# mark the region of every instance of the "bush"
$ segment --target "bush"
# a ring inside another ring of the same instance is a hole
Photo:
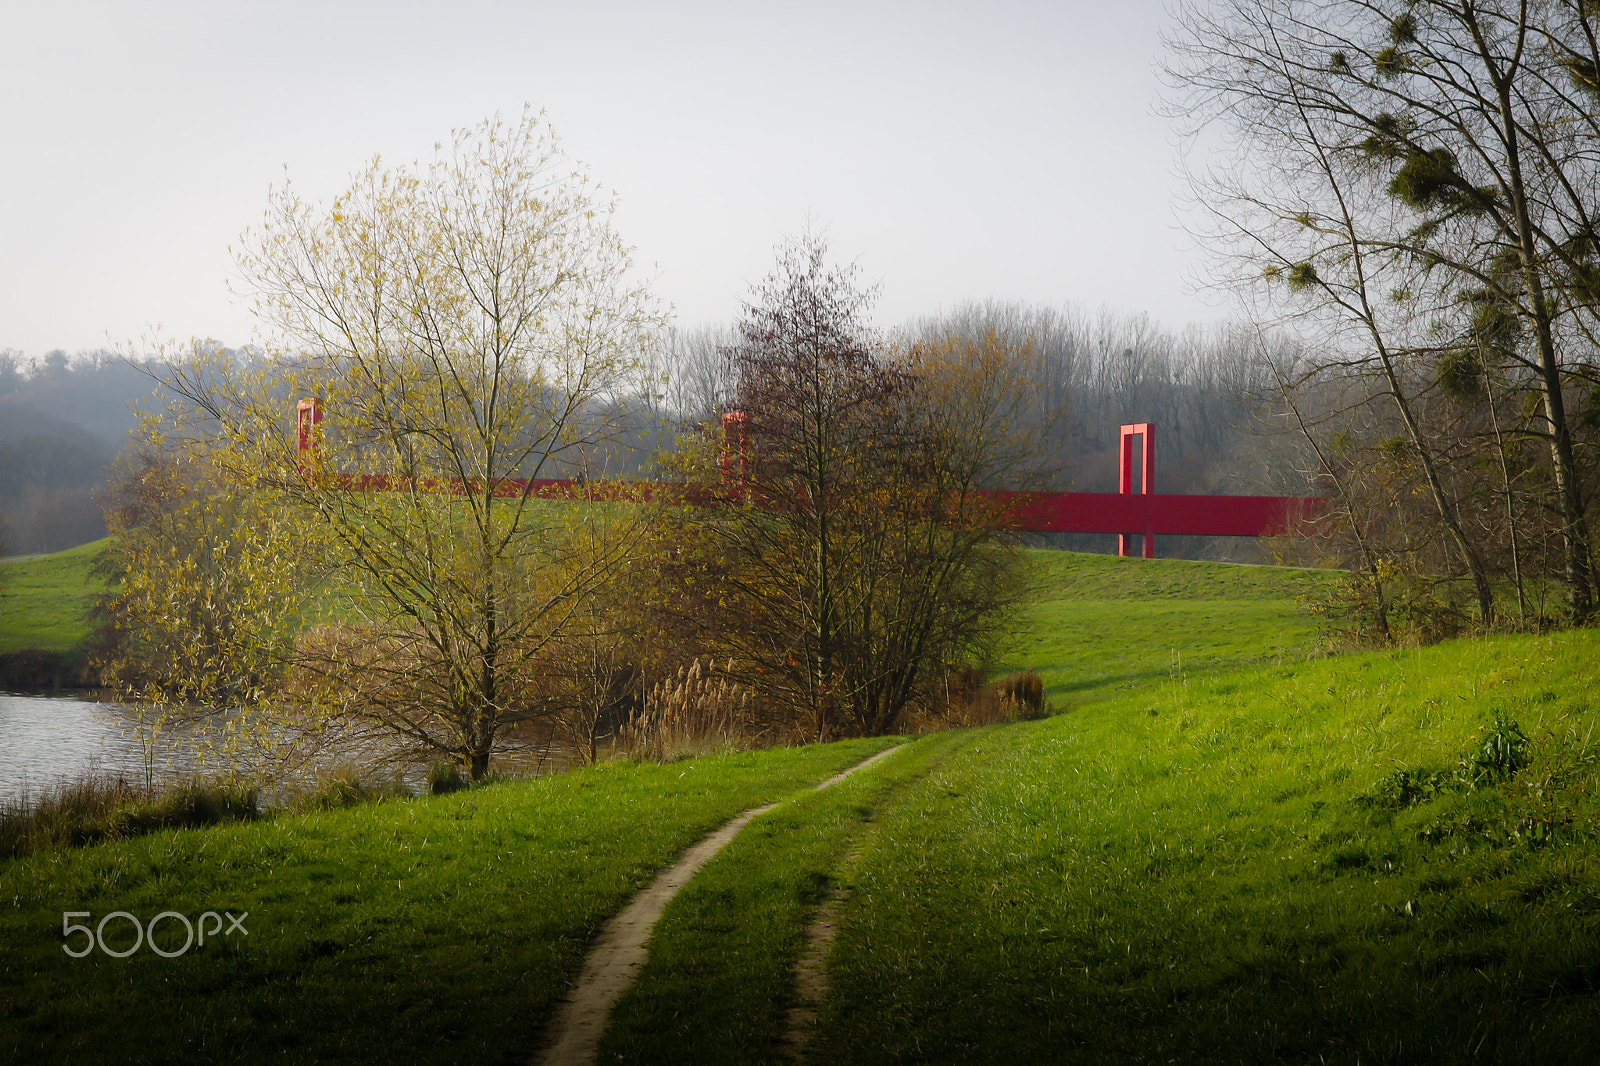
[[[1049,707],[1044,695],[1043,679],[1033,670],[1011,675],[990,685],[984,685],[982,669],[969,666],[948,677],[946,704],[937,715],[935,728],[967,728],[1019,720],[1038,720],[1048,715]]]
[[[1016,717],[1026,720],[1042,719],[1048,713],[1044,695],[1044,687],[1042,679],[1034,670],[1029,670],[1022,673],[1011,675],[1000,682],[998,687],[1002,698],[1011,708]]]
[[[429,766],[427,777],[430,795],[439,795],[451,793],[467,788],[469,783],[458,764],[443,760],[437,760]]]
[[[1396,644],[1426,646],[1459,636],[1472,628],[1472,618],[1459,599],[1458,580],[1419,574],[1383,560],[1376,576],[1352,572],[1322,593],[1299,601],[1311,612],[1322,617],[1344,643],[1358,647]]]

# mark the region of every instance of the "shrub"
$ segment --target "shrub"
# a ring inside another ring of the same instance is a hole
[[[1047,711],[1042,678],[1033,669],[1022,673],[1011,675],[1000,682],[998,687],[1002,698],[1012,709],[1016,716],[1025,720],[1034,720],[1046,717]]]
[[[932,717],[931,728],[967,728],[1019,720],[1037,720],[1049,714],[1042,678],[1033,669],[1012,675],[986,686],[981,669],[969,666],[948,675],[945,705]]]
[[[427,777],[430,794],[435,795],[447,794],[467,788],[469,783],[462,773],[459,764],[443,760],[436,760],[429,767]]]

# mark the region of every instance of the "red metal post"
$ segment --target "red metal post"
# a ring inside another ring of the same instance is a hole
[[[323,417],[322,402],[320,398],[310,397],[299,401],[297,405],[297,447],[298,459],[297,466],[302,474],[309,476],[316,466],[317,448],[319,441],[319,427]]]
[[[1119,468],[1119,494],[1132,494],[1132,440],[1135,435],[1141,437],[1141,482],[1139,495],[1150,496],[1153,492],[1155,451],[1153,441],[1153,426],[1149,423],[1121,425]],[[1154,559],[1154,534],[1147,517],[1143,525],[1143,558]],[[1118,533],[1118,556],[1128,555],[1127,533]]]
[[[721,416],[720,422],[722,431],[721,471],[723,483],[735,487],[742,492],[747,473],[750,419],[749,415],[743,412],[727,412]]]

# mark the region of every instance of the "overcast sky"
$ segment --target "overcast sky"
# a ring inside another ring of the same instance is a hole
[[[376,152],[395,163],[423,158],[452,130],[498,112],[514,119],[526,101],[545,109],[570,153],[619,194],[618,226],[684,324],[728,321],[771,262],[774,243],[811,223],[883,289],[876,318],[884,325],[985,297],[1145,311],[1174,327],[1223,317],[1185,284],[1196,258],[1178,222],[1170,128],[1153,112],[1162,0],[1003,0],[941,3],[462,0],[448,4],[382,0],[115,0],[5,0],[0,5],[0,255],[0,345],[32,354],[120,345],[158,324],[167,337],[209,336],[237,345],[251,339],[251,317],[228,293],[229,245],[262,214],[268,188],[288,171],[303,194],[326,200]]]

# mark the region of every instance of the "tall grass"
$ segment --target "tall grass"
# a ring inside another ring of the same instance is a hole
[[[92,777],[44,790],[36,799],[26,798],[0,810],[0,858],[13,858],[44,849],[68,847],[124,839],[167,828],[192,828],[253,819],[260,814],[259,791],[252,785],[223,782],[186,781],[152,793],[130,786],[124,780]]]
[[[749,750],[771,744],[772,736],[766,728],[753,726],[750,693],[710,661],[697,659],[651,688],[640,712],[620,729],[613,751],[622,756],[643,761],[663,762],[715,751]]]

